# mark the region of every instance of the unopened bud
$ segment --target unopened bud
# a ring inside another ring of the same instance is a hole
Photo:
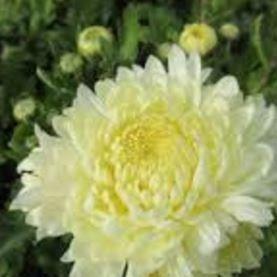
[[[113,39],[113,37],[111,33],[107,28],[100,26],[92,26],[85,29],[79,34],[78,41],[78,50],[81,55],[85,57],[90,57],[101,53],[102,49],[102,44],[100,44],[104,41],[111,43]]]
[[[33,114],[35,110],[36,104],[35,106],[35,101],[31,98],[27,98],[25,99],[19,100],[15,105],[13,109],[13,114],[16,120],[17,119],[19,121],[25,120],[25,119]]]

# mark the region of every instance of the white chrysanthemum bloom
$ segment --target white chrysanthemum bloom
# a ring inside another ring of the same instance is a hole
[[[52,137],[36,127],[36,132],[40,145],[19,166],[24,187],[12,204],[12,208],[27,211],[27,222],[37,227],[38,238],[60,235],[70,231],[74,236],[71,246],[63,258],[64,261],[75,261],[70,277],[121,277],[126,261],[128,265],[128,277],[156,277],[229,276],[233,273],[259,266],[262,253],[257,241],[262,238],[261,227],[269,225],[273,219],[271,208],[276,196],[274,169],[275,134],[274,129],[274,106],[267,107],[261,96],[244,98],[234,77],[226,76],[214,84],[204,84],[210,72],[209,68],[201,71],[200,58],[195,54],[187,58],[181,49],[173,47],[169,55],[168,72],[159,60],[151,56],[144,67],[134,66],[132,70],[120,67],[115,80],[106,80],[98,82],[95,87],[95,94],[82,84],[79,88],[77,97],[70,108],[66,109],[62,115],[54,118],[52,124],[58,136]]]

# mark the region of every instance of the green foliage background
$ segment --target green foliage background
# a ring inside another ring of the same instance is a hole
[[[77,86],[81,81],[92,87],[97,79],[113,76],[116,68],[119,64],[143,63],[150,52],[155,54],[160,44],[164,42],[176,42],[184,24],[204,20],[210,24],[217,30],[225,22],[234,22],[239,26],[241,35],[236,41],[230,42],[219,36],[218,46],[211,54],[204,58],[204,63],[214,68],[212,79],[229,73],[237,76],[243,90],[247,94],[263,93],[269,103],[277,103],[277,0],[271,0],[178,0],[135,1],[121,0],[0,0],[0,182],[0,277],[59,277],[68,276],[71,265],[61,263],[59,259],[71,240],[70,235],[57,238],[45,239],[38,243],[35,242],[34,229],[24,224],[24,215],[19,212],[8,212],[9,203],[21,186],[16,170],[16,164],[37,144],[32,131],[35,122],[51,133],[50,118],[59,112],[72,101]],[[91,25],[104,25],[113,32],[115,39],[113,45],[104,47],[103,55],[85,60],[82,69],[73,74],[66,74],[59,68],[59,59],[65,52],[77,52],[76,41],[79,31]],[[244,272],[242,276],[277,277],[277,223],[265,231],[265,239],[262,243],[265,255],[260,269],[250,272]],[[16,121],[12,114],[15,102],[26,97],[32,97],[36,104],[35,114],[23,121]]]

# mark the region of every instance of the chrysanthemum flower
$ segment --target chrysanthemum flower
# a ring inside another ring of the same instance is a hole
[[[192,24],[186,24],[179,38],[179,44],[187,53],[191,53],[196,52],[202,55],[206,55],[208,53],[216,46],[217,42],[217,36],[215,31],[214,28],[209,25],[205,23],[194,23]]]
[[[261,96],[244,98],[234,77],[226,76],[214,84],[204,84],[211,70],[201,68],[199,56],[195,55],[187,57],[179,47],[173,47],[169,55],[168,71],[159,60],[151,56],[144,67],[134,66],[132,70],[124,67],[119,68],[115,80],[110,79],[98,82],[95,87],[95,94],[82,84],[79,88],[77,97],[70,108],[66,109],[63,115],[53,118],[53,126],[57,136],[51,136],[36,127],[36,132],[40,145],[19,166],[24,186],[12,204],[12,208],[27,211],[27,222],[37,227],[38,239],[48,236],[56,236],[69,232],[75,237],[62,261],[75,261],[70,277],[119,277],[128,262],[128,277],[150,277],[225,276],[258,266],[262,255],[258,242],[262,237],[261,227],[269,225],[273,219],[271,208],[276,196],[276,178],[274,160],[276,125],[274,121],[274,106],[267,107]]]

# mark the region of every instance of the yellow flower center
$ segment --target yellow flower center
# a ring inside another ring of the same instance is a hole
[[[94,204],[93,215],[97,209],[100,213],[115,215],[123,220],[128,218],[129,214],[139,210],[147,212],[164,211],[163,218],[172,219],[176,211],[181,209],[190,189],[198,162],[198,154],[197,139],[202,131],[202,127],[195,114],[191,114],[183,118],[171,114],[166,107],[154,103],[143,111],[127,118],[121,118],[117,123],[113,122],[107,126],[103,127],[103,134],[98,137],[101,141],[105,140],[104,148],[98,151],[94,155],[98,162],[95,170],[93,186]]]
[[[124,205],[136,205],[145,210],[149,210],[162,205],[168,205],[174,209],[181,204],[185,193],[189,187],[197,161],[197,155],[192,134],[186,133],[185,126],[181,126],[178,120],[170,117],[165,113],[159,113],[146,111],[148,112],[127,120],[114,127],[109,136],[110,140],[107,144],[107,152],[104,163],[107,165],[107,173],[113,181],[113,186],[108,188],[109,194],[109,203],[115,203],[115,198]],[[101,190],[105,189],[101,181],[98,188]],[[116,209],[122,215],[122,209]],[[110,195],[111,191],[114,191],[113,196]]]
[[[168,123],[166,119],[154,117],[150,117],[137,122],[135,122],[125,127],[120,136],[118,141],[124,160],[131,163],[135,163],[139,164],[152,158],[158,158],[167,151],[170,146],[170,142],[174,136],[175,131]]]

